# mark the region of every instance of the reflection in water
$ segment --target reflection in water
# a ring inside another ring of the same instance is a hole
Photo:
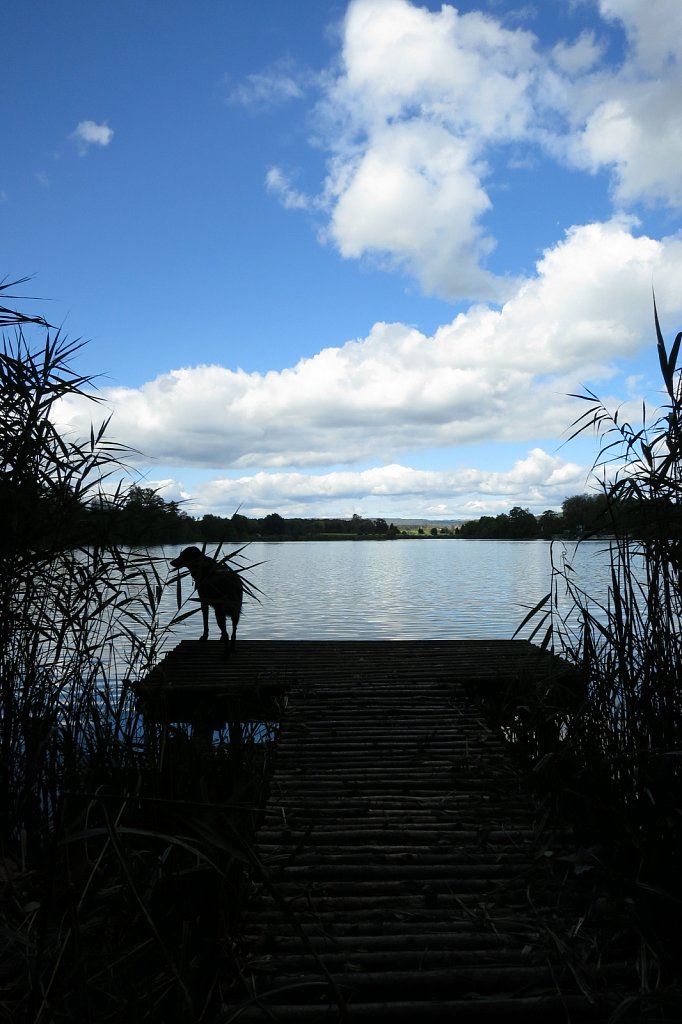
[[[252,543],[244,553],[250,563],[264,562],[250,576],[263,593],[261,604],[246,601],[237,639],[425,639],[510,638],[529,609],[550,589],[550,545],[545,542],[465,541],[426,539],[421,541]],[[575,552],[572,544],[567,552],[579,580],[594,598],[604,599],[608,577],[608,555],[603,542],[587,542]],[[181,622],[168,645],[201,635],[201,623],[198,615]],[[177,610],[174,586],[164,592],[161,621],[169,621]],[[180,548],[170,546],[152,553],[172,559]],[[213,623],[211,637],[219,635]],[[188,580],[182,593],[190,593]]]

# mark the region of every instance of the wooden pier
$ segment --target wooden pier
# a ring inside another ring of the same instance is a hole
[[[634,978],[614,946],[603,959],[592,929],[593,906],[588,863],[576,872],[576,845],[568,828],[538,829],[535,805],[518,778],[503,740],[486,725],[472,691],[484,694],[502,686],[541,686],[569,668],[525,641],[240,642],[230,659],[222,659],[220,644],[184,641],[138,689],[141,702],[153,715],[196,717],[196,699],[208,705],[212,720],[258,717],[282,720],[274,774],[256,849],[263,871],[255,873],[253,897],[243,927],[238,959],[242,985],[224,993],[237,1021],[350,1022],[531,1021],[605,1021]]]

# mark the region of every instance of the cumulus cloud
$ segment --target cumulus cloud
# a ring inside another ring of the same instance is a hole
[[[682,200],[682,110],[678,101],[682,84],[682,67],[676,42],[682,29],[682,6],[675,0],[662,0],[654,5],[638,0],[600,0],[599,10],[605,21],[623,30],[626,42],[625,56],[620,66],[605,66],[594,60],[582,66],[565,61],[566,53],[557,47],[554,54],[565,76],[559,87],[555,81],[551,100],[568,121],[565,134],[548,139],[550,149],[577,167],[594,172],[604,169],[612,173],[613,197],[620,206],[653,201],[675,206]]]
[[[80,121],[71,136],[71,138],[78,147],[81,154],[85,154],[92,146],[106,147],[110,144],[115,132],[110,128],[106,122],[99,124],[93,120]]]
[[[329,90],[329,100],[342,109],[355,133],[366,135],[389,122],[415,115],[429,116],[463,134],[514,138],[524,131],[531,108],[525,98],[535,60],[533,36],[523,30],[507,30],[497,20],[476,11],[460,15],[454,6],[444,5],[435,13],[404,0],[351,0],[346,16],[343,35],[342,72]]]
[[[611,98],[604,100],[587,119],[585,126],[571,145],[571,153],[576,164],[593,171],[609,166],[614,170],[614,197],[620,204],[631,204],[640,200],[679,204],[682,200],[682,115],[679,104],[679,96],[682,89],[682,74],[678,71],[675,82],[665,81],[628,83],[615,90]]]
[[[277,167],[268,174],[268,189],[291,209],[327,208],[327,226],[323,235],[345,258],[368,258],[414,276],[426,294],[500,302],[512,294],[518,282],[491,274],[487,262],[495,247],[494,209],[488,184],[496,163],[505,160],[505,146],[524,147],[527,158],[552,158],[581,171],[610,173],[613,196],[619,210],[643,201],[678,205],[682,200],[682,66],[675,45],[682,29],[682,6],[678,1],[600,0],[599,11],[605,25],[623,31],[626,44],[621,64],[606,63],[607,46],[589,31],[545,49],[530,31],[508,28],[495,17],[475,11],[461,13],[448,3],[433,12],[408,0],[351,0],[342,25],[338,65],[319,78],[324,90],[316,108],[317,140],[328,149],[327,174],[316,203],[295,190]]]
[[[324,191],[330,213],[327,236],[345,257],[376,256],[415,275],[425,292],[449,297],[470,296],[498,300],[508,293],[512,283],[497,279],[485,269],[485,261],[495,243],[481,223],[492,204],[485,188],[485,145],[514,140],[526,134],[531,110],[528,94],[537,61],[529,33],[508,30],[478,11],[461,15],[448,4],[435,13],[402,0],[355,0],[349,6],[344,24],[340,73],[331,79],[317,113],[332,153]]]
[[[670,60],[677,61],[679,52],[678,40],[682,31],[682,9],[677,0],[657,0],[656,4],[647,3],[643,0],[599,0],[599,11],[605,19],[622,23],[627,35],[636,66],[648,73],[655,74],[665,69]]]
[[[330,223],[330,233],[344,257],[359,257],[367,253],[386,254],[394,265],[405,269],[420,280],[425,292],[452,295],[453,268],[457,268],[457,292],[499,299],[508,289],[508,284],[498,281],[480,266],[495,243],[479,226],[480,217],[490,208],[490,201],[473,169],[470,146],[436,125],[412,123],[388,127],[374,137],[373,146],[351,165],[340,160],[326,188],[336,197]]]
[[[676,237],[661,241],[635,236],[628,221],[618,220],[573,228],[560,243],[544,253],[532,278],[526,279],[503,307],[475,306],[429,336],[408,325],[377,323],[365,338],[325,349],[279,372],[251,373],[215,365],[178,368],[136,388],[107,388],[99,394],[115,408],[114,435],[163,464],[239,470],[307,468],[381,460],[388,463],[404,452],[494,441],[532,443],[534,439],[560,436],[576,412],[566,395],[596,381],[603,383],[616,375],[616,362],[634,355],[651,337],[651,283],[655,279],[660,316],[682,312],[677,284],[682,274],[682,241]],[[89,429],[90,410],[66,401],[59,409],[59,420],[84,433]]]

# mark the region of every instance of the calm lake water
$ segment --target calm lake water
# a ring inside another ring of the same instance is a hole
[[[428,539],[381,542],[278,542],[250,544],[244,553],[249,564],[262,563],[247,575],[262,592],[261,603],[246,599],[237,636],[246,639],[427,639],[510,638],[528,611],[550,589],[551,569],[550,544],[540,541],[520,542]],[[604,542],[586,542],[576,550],[573,543],[565,547],[578,579],[594,598],[603,598],[606,593],[609,559]],[[177,626],[169,644],[201,635],[201,621],[199,613]],[[170,585],[163,594],[161,620],[168,622],[177,609],[175,587]],[[152,553],[173,558],[181,548],[170,546]],[[191,593],[191,580],[183,581],[183,595]],[[218,635],[211,613],[211,638]],[[554,558],[558,558],[562,546],[554,544]],[[222,555],[234,549],[225,545]]]

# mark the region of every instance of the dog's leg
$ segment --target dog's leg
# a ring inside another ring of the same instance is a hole
[[[209,629],[208,621],[209,615],[209,607],[208,603],[201,601],[201,608],[203,619],[204,630],[200,638],[201,641],[205,641],[208,639]]]
[[[216,621],[220,630],[220,639],[226,643],[228,639],[226,624],[227,613],[223,607],[216,606],[214,609]]]
[[[222,657],[225,659],[229,657],[230,652],[229,637],[226,626],[227,612],[225,608],[222,608],[219,612],[218,608],[215,608],[216,620],[217,620],[221,630],[221,640],[223,644],[223,652]]]

